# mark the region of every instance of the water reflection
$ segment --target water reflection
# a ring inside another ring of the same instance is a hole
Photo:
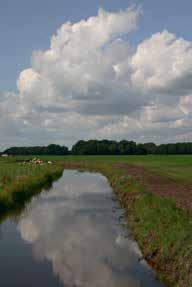
[[[65,171],[63,178],[54,184],[52,192],[44,193],[34,200],[30,206],[21,216],[18,222],[17,227],[21,236],[25,243],[31,248],[34,260],[41,263],[50,262],[55,276],[60,279],[60,284],[66,287],[128,287],[157,287],[161,285],[156,282],[148,267],[138,261],[141,255],[136,243],[126,236],[125,232],[118,222],[119,212],[117,202],[112,201],[112,195],[111,190],[105,178],[99,174],[83,173],[79,173],[75,171]],[[51,286],[61,286],[56,284]]]

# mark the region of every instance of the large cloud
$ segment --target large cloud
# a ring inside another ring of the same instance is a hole
[[[192,43],[166,31],[154,34],[135,47],[130,44],[128,34],[136,28],[140,8],[132,7],[126,10],[114,13],[100,9],[97,16],[75,23],[68,22],[62,25],[51,39],[50,48],[45,51],[35,51],[32,56],[31,67],[21,72],[17,82],[19,94],[0,93],[0,104],[1,116],[8,111],[6,116],[11,125],[17,125],[18,129],[23,135],[23,142],[40,143],[47,143],[47,140],[51,141],[71,143],[81,138],[99,137],[118,138],[132,138],[138,140],[146,140],[151,137],[154,141],[185,140],[191,140],[189,125],[191,121],[192,103]]]
[[[131,78],[134,85],[140,88],[157,94],[160,93],[162,97],[172,96],[174,97],[179,96],[179,97],[191,92],[192,88],[192,49],[192,43],[180,38],[176,38],[176,36],[166,31],[162,31],[164,32],[155,34],[149,39],[144,40],[141,44],[138,45],[136,53],[132,56],[131,64],[133,71]]]
[[[135,27],[138,11],[132,8],[124,12],[114,13],[109,13],[99,9],[97,17],[93,17],[75,24],[69,23],[64,24],[51,39],[51,45],[49,50],[45,51],[34,52],[32,59],[32,68],[22,72],[18,80],[18,88],[23,99],[27,98],[27,102],[35,103],[45,108],[49,108],[56,101],[59,106],[63,108],[63,111],[70,110],[85,114],[96,114],[119,113],[122,108],[124,112],[128,110],[123,108],[125,105],[131,109],[135,108],[138,104],[138,100],[127,96],[128,83],[120,78],[125,75],[122,75],[120,70],[122,65],[128,65],[130,54],[129,47],[126,42],[121,39],[121,35],[125,35]],[[119,109],[115,108],[118,103]],[[101,103],[103,104],[101,110]]]

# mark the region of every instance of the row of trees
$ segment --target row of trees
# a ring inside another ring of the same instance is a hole
[[[79,155],[135,155],[158,154],[192,154],[192,142],[184,143],[179,143],[165,144],[157,145],[153,143],[137,143],[133,141],[129,141],[123,140],[118,142],[109,140],[90,140],[86,141],[82,140],[76,143],[72,148],[70,152],[67,147],[54,144],[51,144],[47,146],[22,147],[11,147],[3,152],[9,155],[66,155],[70,154]]]
[[[107,140],[91,140],[85,141],[81,140],[76,143],[72,148],[72,154],[79,155],[116,155],[135,155],[158,154],[192,154],[192,142],[186,143],[181,143],[165,144],[157,145],[153,143],[137,143],[133,141],[128,141],[124,140],[119,142]]]
[[[10,155],[67,155],[69,152],[67,147],[54,144],[51,144],[47,146],[43,146],[25,147],[12,147],[8,149],[5,150],[4,153]]]

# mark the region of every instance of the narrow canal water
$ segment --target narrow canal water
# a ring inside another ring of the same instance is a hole
[[[0,227],[0,283],[2,287],[124,287],[158,287],[163,286],[156,281],[153,271],[143,262],[139,260],[141,255],[137,245],[131,237],[127,229],[123,228],[121,220],[122,211],[114,197],[106,178],[99,174],[93,173],[65,170],[62,178],[55,183],[50,191],[44,191],[31,202],[22,213],[3,222]]]

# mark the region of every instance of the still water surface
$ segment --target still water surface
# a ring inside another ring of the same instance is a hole
[[[141,255],[137,245],[132,239],[127,230],[123,228],[121,219],[122,211],[114,197],[106,178],[99,174],[65,170],[62,178],[55,183],[49,192],[45,191],[35,198],[20,215],[9,219],[2,223],[0,227],[0,283],[2,287],[100,287],[163,287],[155,279],[154,274],[144,262],[139,260]]]

